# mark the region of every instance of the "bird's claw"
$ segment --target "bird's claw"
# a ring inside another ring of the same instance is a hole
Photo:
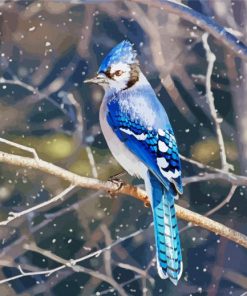
[[[108,180],[108,181],[114,183],[112,184],[117,185],[117,188],[113,190],[109,190],[108,192],[110,196],[111,198],[112,196],[112,198],[116,196],[116,194],[126,183],[122,180],[113,176],[114,177],[110,177]]]
[[[147,202],[144,202],[144,207],[149,208],[151,207],[151,205],[149,201],[145,201]]]

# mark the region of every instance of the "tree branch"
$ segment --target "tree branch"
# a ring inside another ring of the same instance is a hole
[[[202,14],[183,4],[181,4],[175,1],[163,0],[129,0],[130,2],[134,2],[151,6],[161,9],[165,10],[166,12],[174,14],[198,26],[207,32],[211,34],[218,40],[238,56],[242,58],[247,62],[247,46],[240,41],[239,39],[229,32],[231,30],[226,29],[211,18]]]
[[[99,190],[99,189],[103,190],[117,194],[122,194],[129,195],[142,201],[146,204],[148,202],[148,198],[145,192],[139,188],[132,186],[128,184],[121,184],[120,186],[115,183],[109,181],[105,182],[96,179],[84,177],[75,174],[57,166],[40,159],[36,159],[15,155],[10,154],[5,152],[0,152],[0,162],[22,167],[38,170],[60,178],[67,181],[71,184],[79,187]],[[182,219],[225,237],[247,248],[247,236],[231,229],[217,222],[177,205],[176,206],[177,216]],[[240,180],[244,179],[247,184],[247,178],[240,176],[233,177]]]
[[[221,131],[220,124],[222,121],[222,119],[218,117],[218,115],[214,102],[214,97],[211,88],[211,78],[213,71],[214,63],[216,59],[216,57],[212,51],[211,50],[208,43],[208,33],[204,33],[202,37],[203,46],[206,52],[206,56],[208,64],[208,65],[205,84],[206,84],[206,95],[208,102],[210,112],[212,116],[216,131],[219,147],[220,156],[222,169],[228,171],[229,169],[233,169],[233,167],[227,163],[226,154],[223,136]]]
[[[108,181],[104,182],[96,179],[80,176],[53,164],[40,159],[37,160],[32,158],[15,155],[0,151],[0,162],[9,164],[25,168],[35,169],[62,179],[68,182],[73,185],[84,188],[108,191],[113,193],[120,194],[130,195],[134,197],[143,201],[148,202],[148,197],[144,191],[136,187],[134,187],[128,184],[124,184],[122,185]]]
[[[72,268],[75,272],[82,272],[106,282],[107,282],[118,291],[119,295],[126,296],[127,296],[127,294],[123,288],[114,280],[112,276],[106,275],[97,271],[78,265],[72,260],[66,260],[60,257],[48,250],[43,249],[39,247],[34,243],[30,243],[32,244],[27,244],[23,247],[27,250],[35,252],[44,256],[52,260],[61,264],[63,264],[61,266]],[[47,272],[49,272],[48,269]]]
[[[27,214],[45,207],[50,204],[55,203],[59,200],[60,200],[67,194],[72,191],[75,187],[74,185],[71,185],[63,191],[62,192],[51,199],[42,203],[27,209],[21,212],[11,212],[9,213],[9,217],[5,220],[0,222],[0,226],[6,225],[13,221],[14,220],[23,216]]]
[[[52,274],[54,273],[62,270],[69,267],[73,269],[72,266],[76,269],[78,265],[76,265],[77,263],[82,262],[91,258],[100,256],[101,254],[119,244],[144,232],[147,229],[141,229],[139,230],[134,232],[122,238],[120,238],[112,243],[112,244],[105,247],[101,249],[74,260],[72,259],[68,261],[66,261],[66,264],[61,265],[53,269],[34,272],[23,272],[23,271],[19,265],[20,274],[12,277],[1,280],[0,279],[0,284],[6,283],[16,279],[21,278],[26,276],[39,275],[44,275],[48,277]],[[29,245],[25,243],[24,247],[27,249]],[[47,250],[48,254],[50,251]]]
[[[232,186],[229,192],[222,202],[221,202],[216,206],[207,212],[206,211],[205,216],[210,216],[214,213],[221,209],[223,207],[228,203],[229,203],[235,192],[237,188],[237,186],[236,185],[232,185]]]

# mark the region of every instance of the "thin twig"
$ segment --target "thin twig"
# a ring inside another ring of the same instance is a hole
[[[129,2],[133,2],[150,6],[155,7],[164,11],[178,16],[183,19],[188,21],[204,30],[215,37],[219,41],[223,44],[238,56],[242,58],[247,62],[247,46],[242,42],[241,42],[236,34],[232,34],[232,28],[226,28],[222,26],[212,18],[205,15],[189,7],[174,0],[128,0]],[[100,3],[118,2],[118,0],[101,0]],[[98,0],[87,0],[87,3],[98,3]]]
[[[111,249],[110,249],[104,252],[104,261],[105,271],[108,276],[112,276],[112,269],[111,264],[112,262]],[[112,239],[110,233],[110,232],[105,224],[102,224],[101,227],[100,227],[105,237],[105,241],[106,245],[111,245],[112,243]]]
[[[183,185],[185,185],[197,182],[201,182],[217,180],[221,179],[229,182],[233,185],[240,185],[238,182],[238,180],[232,180],[232,176],[230,174],[229,178],[225,178],[227,177],[223,174],[215,173],[200,173],[200,174],[188,177],[184,177],[182,181],[183,181]],[[243,185],[242,183],[241,185]]]
[[[203,46],[206,52],[206,55],[208,64],[206,76],[206,95],[208,102],[208,103],[212,117],[215,127],[218,141],[220,154],[221,162],[222,169],[228,171],[229,169],[233,169],[233,167],[227,163],[226,154],[223,136],[221,131],[220,124],[222,121],[222,119],[218,117],[218,114],[216,108],[215,109],[214,98],[213,93],[211,89],[211,78],[213,71],[214,63],[216,59],[215,55],[214,54],[211,50],[208,43],[208,33],[203,33],[202,38]]]
[[[10,85],[14,85],[19,86],[23,88],[24,88],[30,92],[35,95],[37,95],[41,98],[45,98],[45,95],[40,93],[39,92],[38,88],[36,88],[20,80],[15,76],[13,80],[11,79],[6,79],[2,77],[0,79],[0,84]]]
[[[135,277],[121,284],[121,287],[125,287],[125,286],[129,285],[135,281],[141,279],[141,276],[140,275],[136,275]],[[100,292],[100,294],[101,296],[104,295],[109,295],[110,292],[112,294],[114,291],[113,290],[108,288],[108,289],[105,290]]]
[[[227,47],[237,55],[247,61],[247,46],[240,41],[236,36],[230,33],[229,29],[226,29],[210,17],[206,16],[183,4],[179,3],[175,1],[163,0],[129,0],[129,1],[147,5],[152,6],[165,11],[168,13],[174,14],[188,21],[201,28],[207,32],[211,34],[219,41]]]
[[[1,280],[0,279],[0,284],[3,284],[14,280],[20,278],[28,276],[39,275],[47,275],[47,270],[34,272],[24,272],[20,266],[19,264],[18,268],[20,272],[21,273],[15,276],[11,277]]]
[[[39,210],[60,200],[66,195],[73,189],[77,186],[74,185],[71,185],[63,191],[62,192],[51,199],[42,203],[27,209],[21,212],[9,212],[9,215],[7,219],[3,221],[0,222],[0,226],[6,225],[13,221],[14,220],[23,216],[34,211]]]
[[[87,146],[86,145],[86,150],[89,161],[91,167],[92,175],[94,178],[98,178],[98,174],[94,158],[93,153],[91,147]]]
[[[235,192],[238,186],[233,184],[229,192],[222,202],[216,206],[212,209],[205,213],[204,215],[208,217],[210,216],[219,210],[228,203],[229,203]],[[189,224],[181,229],[180,228],[180,233],[185,231],[192,227],[193,226],[192,223],[187,223]]]
[[[32,244],[28,244],[24,245],[24,249],[38,253],[63,265],[73,269],[76,272],[82,272],[90,275],[96,278],[98,278],[109,283],[111,285],[118,291],[120,295],[124,295],[127,296],[126,292],[121,287],[114,279],[111,274],[106,274],[106,275],[97,271],[92,270],[88,268],[86,268],[76,264],[74,260],[66,260],[60,257],[48,250],[43,249],[39,247],[34,243],[30,243]],[[106,253],[110,250],[108,250],[103,253]]]
[[[35,246],[37,245],[33,243],[31,244],[27,244],[23,246],[27,250],[33,251],[61,264],[60,269],[67,267],[71,268],[76,272],[81,272],[100,279],[103,281],[107,282],[114,288],[118,291],[119,295],[126,296],[127,296],[127,294],[124,290],[113,278],[103,274],[97,271],[92,270],[88,268],[83,267],[79,265],[76,265],[76,262],[72,260],[66,260],[52,253],[51,251],[43,249],[37,246]],[[25,272],[23,271],[21,266],[19,265],[18,267],[21,274],[17,276],[19,277],[36,275],[40,274],[41,275],[51,276],[50,275],[55,272],[52,270],[41,271],[40,273],[36,272]],[[9,278],[0,282],[0,284],[4,281],[11,279],[12,280],[17,278],[15,277],[11,278]]]
[[[205,216],[210,216],[214,213],[221,209],[223,207],[228,203],[229,203],[235,192],[237,188],[237,186],[236,185],[232,185],[232,186],[229,192],[222,202],[212,209],[210,210],[206,213],[205,212]]]
[[[0,142],[1,142],[8,145],[15,147],[24,151],[26,151],[32,153],[35,159],[38,160],[39,158],[37,153],[35,149],[34,148],[25,146],[14,142],[3,138],[0,138]]]
[[[219,173],[223,172],[221,171],[223,170],[207,165],[192,159],[184,156],[180,154],[180,159],[192,164],[196,166],[201,169],[205,169]]]
[[[154,283],[154,279],[148,276],[148,274],[146,270],[143,270],[135,266],[128,264],[119,262],[115,264],[121,268],[133,271],[138,274],[142,276],[142,277],[148,279],[153,285]]]
[[[77,113],[76,118],[77,122],[76,123],[76,127],[75,131],[74,136],[79,139],[78,143],[81,143],[82,138],[83,134],[83,120],[82,116],[81,107],[78,103],[74,97],[75,96],[71,93],[65,93],[65,91],[62,97],[60,92],[60,98],[62,99],[62,103],[59,103],[55,100],[50,97],[50,95],[59,90],[54,88],[55,83],[57,86],[58,84],[56,79],[45,89],[41,91],[38,88],[26,83],[22,81],[15,75],[14,74],[13,79],[6,79],[2,77],[0,77],[0,84],[9,85],[14,85],[19,86],[27,90],[39,100],[46,99],[54,105],[59,108],[59,110],[69,117],[70,114],[68,113],[64,107],[65,103],[71,105],[75,108]],[[62,87],[62,83],[61,85],[62,80],[61,75],[59,79],[60,81],[60,88]],[[68,65],[67,69],[69,69],[73,68]]]
[[[41,273],[31,272],[23,272],[21,268],[20,267],[21,274],[16,276],[11,277],[3,280],[0,280],[0,284],[6,283],[19,278],[27,276],[38,275],[36,274],[48,276],[65,268],[68,267],[72,268],[73,266],[75,269],[78,267],[76,264],[83,261],[87,260],[91,258],[100,256],[100,255],[117,245],[123,242],[144,232],[147,229],[141,229],[139,230],[134,232],[122,238],[120,238],[111,244],[100,250],[98,250],[80,258],[75,260],[72,259],[68,261],[63,261],[64,263],[66,262],[66,264],[64,264],[53,269],[42,271],[39,272]],[[29,244],[25,244],[24,247],[25,249],[30,250],[32,249],[34,252],[34,245]],[[48,258],[52,253],[50,251],[46,250],[45,250],[45,254]],[[57,256],[53,254],[53,259],[58,258]],[[152,222],[149,227],[153,226]],[[38,250],[38,248],[36,245],[36,250]],[[125,283],[122,285],[121,286],[125,286]],[[59,258],[63,260],[65,259]]]

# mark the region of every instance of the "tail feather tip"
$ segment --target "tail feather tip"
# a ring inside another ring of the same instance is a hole
[[[174,285],[177,286],[178,282],[180,279],[182,275],[183,271],[183,262],[181,262],[179,274],[178,274],[176,279],[170,276],[169,275],[167,272],[166,273],[159,264],[159,262],[157,265],[158,273],[161,279],[165,279],[169,278]]]
[[[164,271],[160,265],[158,261],[157,264],[158,273],[161,279],[167,279],[168,278],[168,274],[165,272]]]

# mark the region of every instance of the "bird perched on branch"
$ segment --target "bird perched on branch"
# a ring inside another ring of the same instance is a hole
[[[109,52],[102,62],[95,77],[84,82],[92,82],[100,85],[104,88],[105,93],[100,110],[100,124],[107,143],[113,155],[123,168],[131,175],[144,179],[145,187],[149,197],[153,213],[154,227],[156,246],[157,267],[159,275],[163,279],[168,278],[176,285],[182,273],[183,268],[179,234],[174,204],[174,200],[183,192],[181,178],[181,168],[177,145],[172,128],[165,110],[159,101],[152,87],[140,69],[137,59],[137,54],[132,45],[129,41],[122,41]]]

